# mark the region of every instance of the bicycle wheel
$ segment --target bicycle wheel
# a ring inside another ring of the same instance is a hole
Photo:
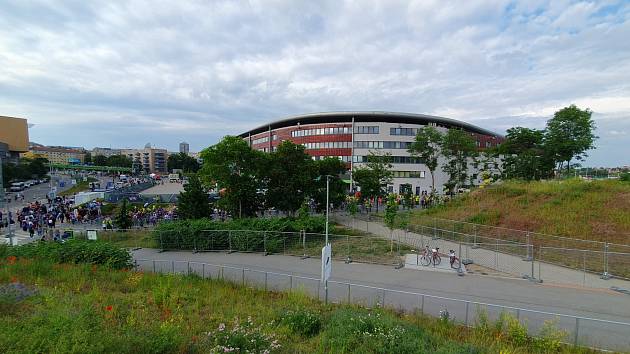
[[[420,259],[420,264],[424,266],[428,266],[431,262],[431,260],[429,256],[423,255]]]
[[[441,257],[438,255],[436,255],[433,260],[435,266],[439,265],[441,262]]]
[[[460,265],[460,260],[457,258],[455,258],[451,264],[451,268],[455,269],[459,269]]]

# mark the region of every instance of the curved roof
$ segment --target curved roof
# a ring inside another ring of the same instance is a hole
[[[241,137],[258,134],[266,131],[293,126],[300,124],[307,124],[330,123],[351,122],[354,116],[355,122],[379,122],[409,124],[418,124],[425,125],[428,123],[435,123],[450,127],[462,128],[467,131],[492,136],[501,136],[501,135],[474,125],[461,121],[449,118],[420,114],[392,112],[374,111],[344,111],[340,112],[327,112],[313,113],[291,116],[265,124],[241,134]]]

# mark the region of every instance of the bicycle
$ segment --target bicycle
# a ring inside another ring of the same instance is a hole
[[[429,248],[428,244],[425,248],[425,249],[421,258],[421,263],[423,266],[427,266],[432,263],[435,267],[441,263],[441,258],[439,255],[439,248],[437,247],[433,249],[429,249]]]
[[[455,254],[454,250],[449,250],[449,259],[451,268],[455,269],[459,269],[461,265],[460,259],[459,258],[455,256]]]

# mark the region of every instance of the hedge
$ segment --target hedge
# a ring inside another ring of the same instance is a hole
[[[314,217],[309,216],[300,218],[249,218],[237,219],[223,222],[207,219],[183,220],[159,224],[153,232],[153,237],[162,249],[220,250],[231,250],[245,252],[263,252],[274,253],[301,240],[299,233],[302,229],[309,233],[323,233],[325,229],[325,217],[318,216]]]

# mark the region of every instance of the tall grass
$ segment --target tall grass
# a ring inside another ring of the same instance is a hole
[[[572,238],[627,244],[630,243],[630,183],[611,180],[585,181],[574,179],[559,181],[543,181],[535,182],[509,181],[486,188],[474,191],[445,205],[427,210],[420,214],[494,226],[498,226]]]
[[[346,305],[325,305],[300,293],[269,293],[216,280],[203,279],[196,276],[166,275],[118,271],[93,265],[56,264],[39,259],[12,258],[0,260],[0,286],[9,283],[18,283],[37,290],[36,294],[6,306],[0,306],[0,328],[4,329],[0,341],[0,351],[4,353],[27,353],[44,352],[87,353],[110,352],[122,353],[223,352],[237,347],[255,352],[302,353],[498,353],[561,352],[588,351],[559,345],[549,335],[545,341],[524,336],[515,323],[498,326],[488,322],[486,330],[472,330],[455,325],[447,319],[441,320],[415,315],[406,315],[385,309],[367,309]]]

